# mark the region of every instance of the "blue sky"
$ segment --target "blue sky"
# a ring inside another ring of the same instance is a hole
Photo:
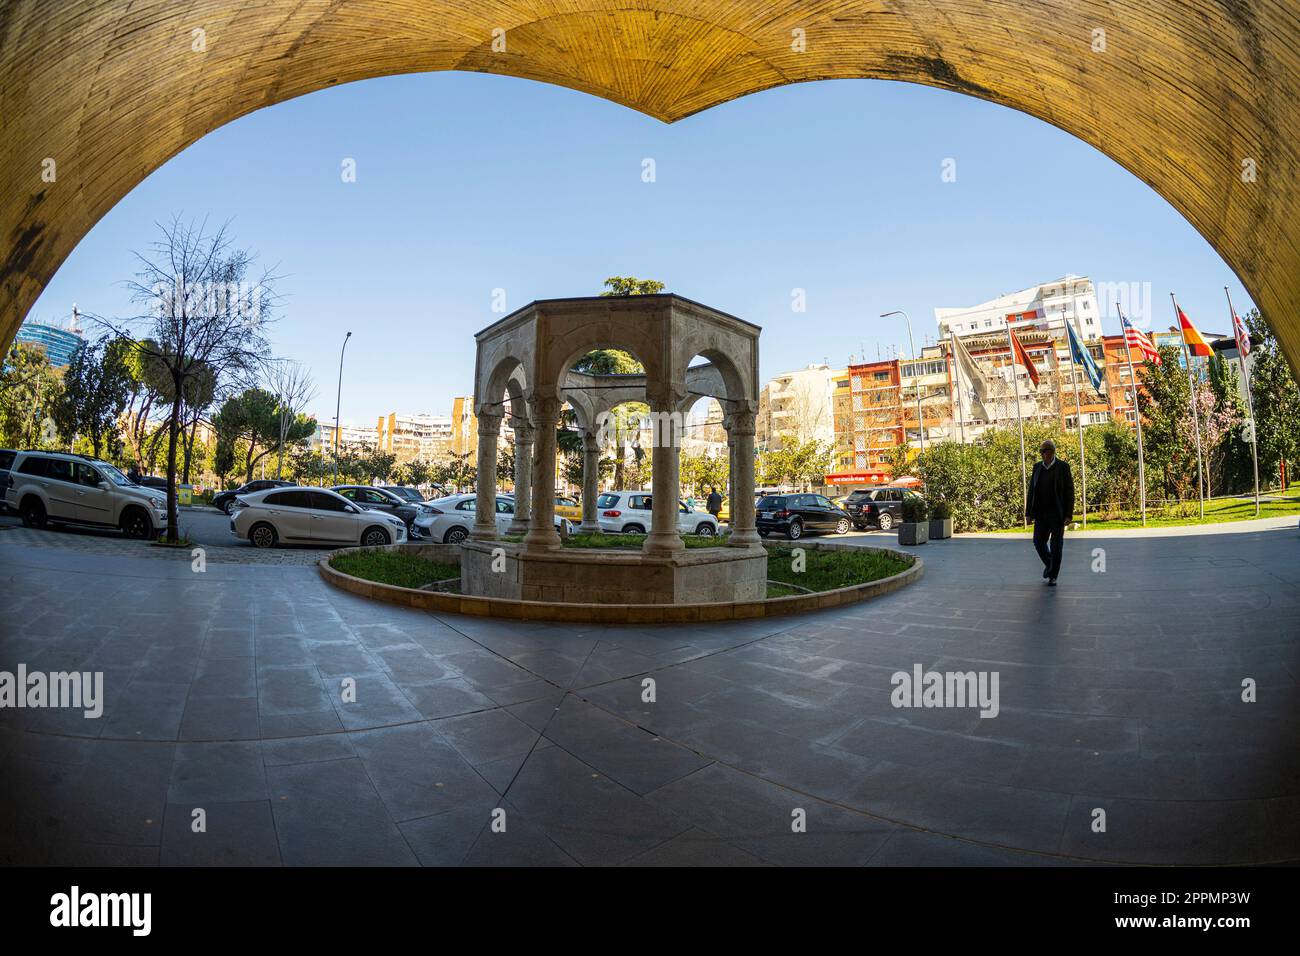
[[[1227,332],[1224,284],[1241,312],[1253,305],[1226,265],[1184,219],[1144,184],[1089,146],[1034,118],[975,99],[913,85],[875,81],[835,81],[796,85],[743,98],[670,125],[585,94],[523,80],[476,74],[443,73],[377,79],[320,92],[254,113],[201,139],[148,178],[97,224],[54,277],[30,314],[35,320],[67,317],[73,305],[107,316],[132,313],[123,282],[135,269],[133,255],[158,237],[154,223],[178,215],[229,223],[236,240],[278,271],[284,303],[271,334],[278,354],[306,363],[316,380],[318,417],[332,419],[340,341],[351,329],[343,385],[343,420],[367,425],[391,411],[449,413],[452,396],[472,391],[473,332],[493,322],[492,290],[505,289],[509,311],[538,298],[598,293],[605,276],[618,274],[662,279],[670,289],[761,325],[763,377],[825,360],[838,368],[864,352],[869,360],[907,342],[902,320],[877,318],[893,308],[910,311],[918,341],[935,334],[934,307],[969,305],[1071,272],[1102,282],[1151,283],[1154,327],[1169,326],[1171,289],[1201,328]],[[341,181],[343,159],[356,160],[356,183]],[[643,159],[655,160],[656,182],[642,182]],[[791,309],[795,288],[806,290],[806,313]],[[956,160],[956,182],[942,181],[942,163]]]

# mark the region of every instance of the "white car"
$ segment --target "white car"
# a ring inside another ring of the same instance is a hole
[[[21,451],[16,453],[3,491],[8,508],[19,513],[25,526],[39,529],[51,524],[67,524],[120,529],[127,537],[148,540],[167,528],[166,494],[134,484],[111,463],[90,457],[55,452]]]
[[[608,533],[648,533],[652,523],[652,496],[650,492],[639,490],[626,491],[613,491],[602,493],[597,500],[597,517],[601,530]],[[678,531],[683,534],[714,535],[719,533],[719,522],[710,514],[693,510],[678,500]]]
[[[236,497],[231,516],[231,533],[259,548],[270,548],[280,543],[295,544],[378,546],[403,542],[407,539],[405,523],[394,515],[363,508],[333,491],[315,488],[291,487],[270,489]]]
[[[421,506],[412,528],[412,538],[428,538],[435,542],[454,544],[462,542],[471,534],[476,514],[477,496],[473,494],[459,494],[426,502]],[[513,495],[497,495],[495,520],[498,534],[505,536],[514,517],[515,505]],[[555,516],[554,523],[558,531],[566,535],[574,533],[572,523],[562,516]]]

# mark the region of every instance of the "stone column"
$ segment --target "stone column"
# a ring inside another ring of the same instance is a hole
[[[735,505],[737,498],[735,491],[737,486],[737,475],[735,439],[731,431],[731,412],[724,412],[723,423],[727,435],[728,473],[727,485],[724,490],[728,499],[729,515],[726,533],[734,532],[735,522]],[[719,528],[721,534],[723,529]]]
[[[478,540],[496,540],[498,536],[495,516],[496,510],[496,462],[498,438],[503,415],[499,412],[478,415],[478,435],[476,493],[476,512],[471,537]]]
[[[559,418],[560,404],[558,398],[534,398],[532,422],[535,431],[531,475],[532,506],[528,532],[524,539],[525,551],[552,550],[560,547],[560,538],[554,526],[555,488],[557,443],[556,430]]]
[[[651,396],[650,405],[654,423],[652,457],[652,513],[651,530],[643,546],[643,553],[665,555],[680,552],[685,548],[678,529],[678,520],[680,488],[680,439],[679,416],[673,413],[678,402]]]
[[[754,442],[755,430],[755,415],[753,409],[741,408],[732,413],[729,433],[734,443],[734,474],[732,482],[733,496],[730,512],[732,531],[728,544],[735,547],[761,547],[761,541],[756,530],[754,490],[755,486]]]
[[[531,484],[534,432],[530,422],[521,418],[515,418],[511,422],[515,437],[515,489],[514,493],[515,507],[514,515],[508,530],[509,535],[525,534],[528,530],[531,511]]]
[[[599,469],[601,448],[596,433],[583,432],[583,477],[582,500],[582,518],[580,530],[585,533],[596,533],[600,531],[596,501],[599,495],[598,488]]]

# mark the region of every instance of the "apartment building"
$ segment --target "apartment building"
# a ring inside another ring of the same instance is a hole
[[[775,376],[761,389],[756,424],[756,444],[759,449],[779,448],[782,441],[788,438],[798,441],[818,440],[830,445],[835,443],[836,436],[834,418],[836,379],[845,375],[845,370],[832,370],[829,365],[821,364]]]
[[[427,414],[402,415],[394,412],[379,418],[376,428],[378,446],[381,450],[394,454],[401,460],[417,459],[428,460],[444,456],[450,449],[454,440],[452,417]]]

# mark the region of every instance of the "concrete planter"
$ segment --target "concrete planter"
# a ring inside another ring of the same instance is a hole
[[[919,545],[929,542],[929,522],[904,522],[899,525],[899,545]]]
[[[949,538],[952,536],[953,523],[951,518],[937,519],[932,518],[929,522],[929,526],[928,535],[931,540],[939,540]]]

